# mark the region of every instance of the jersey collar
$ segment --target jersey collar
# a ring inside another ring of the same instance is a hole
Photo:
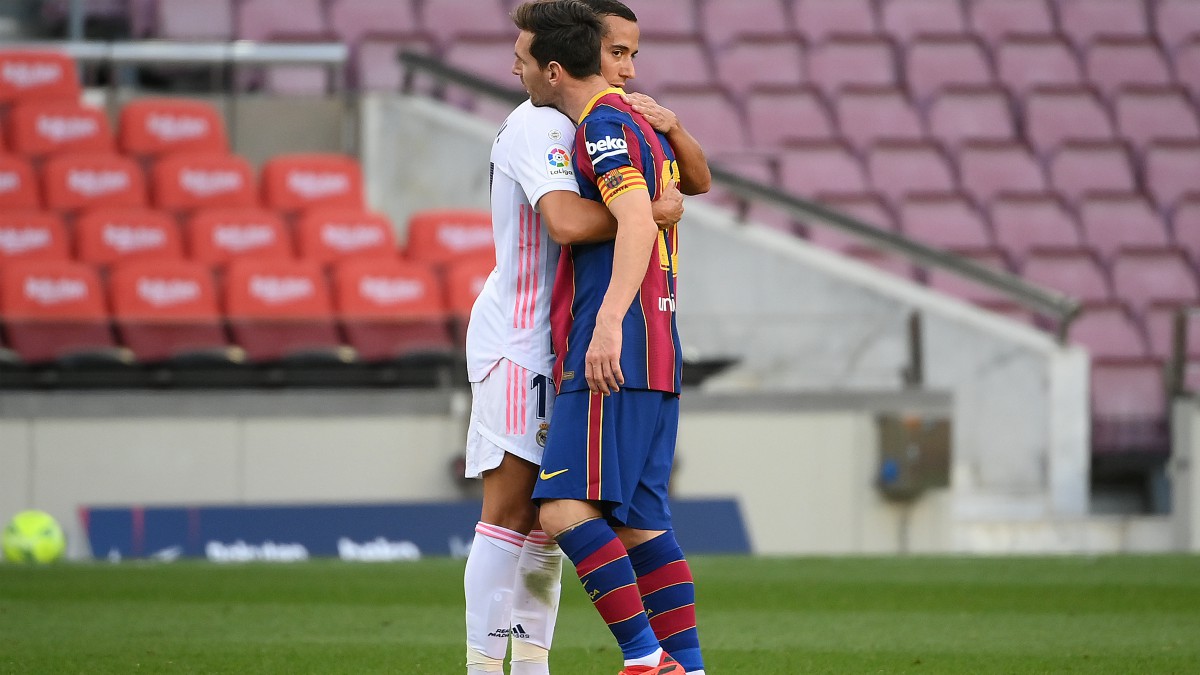
[[[598,93],[591,99],[585,107],[576,124],[580,124],[583,120],[594,108],[598,103],[600,99],[609,94],[614,94],[623,95],[624,91],[618,87],[609,87]]]

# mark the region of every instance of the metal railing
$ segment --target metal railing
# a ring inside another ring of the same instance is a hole
[[[1032,284],[1016,275],[982,265],[970,259],[926,245],[904,236],[877,227],[851,216],[806,199],[785,192],[768,184],[747,178],[715,165],[710,165],[713,180],[727,190],[740,197],[777,208],[807,222],[845,232],[877,248],[896,253],[923,267],[943,269],[993,290],[1026,308],[1055,322],[1055,333],[1059,342],[1064,342],[1070,323],[1080,311],[1079,301],[1054,291]],[[505,87],[449,65],[434,57],[405,50],[397,56],[405,69],[404,87],[410,90],[416,72],[424,72],[440,81],[463,87],[477,94],[516,104],[528,98],[526,92]]]

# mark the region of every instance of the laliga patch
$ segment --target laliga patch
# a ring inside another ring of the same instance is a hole
[[[555,178],[567,178],[574,179],[575,175],[571,163],[571,158],[570,154],[564,146],[556,144],[549,148],[546,155],[548,175]]]

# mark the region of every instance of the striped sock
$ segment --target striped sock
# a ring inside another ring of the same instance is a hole
[[[658,651],[659,645],[643,608],[635,574],[624,548],[609,525],[600,518],[586,522],[560,536],[558,542],[563,551],[573,562],[583,587],[616,639],[626,660],[644,658]]]
[[[628,554],[636,574],[643,604],[650,619],[650,623],[663,648],[690,673],[704,670],[696,622],[694,582],[690,569],[672,531],[668,532],[631,549]]]

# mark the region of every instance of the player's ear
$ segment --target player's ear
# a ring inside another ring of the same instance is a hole
[[[556,61],[551,61],[547,66],[547,72],[548,82],[553,85],[559,85],[564,74],[564,70],[561,64]]]

